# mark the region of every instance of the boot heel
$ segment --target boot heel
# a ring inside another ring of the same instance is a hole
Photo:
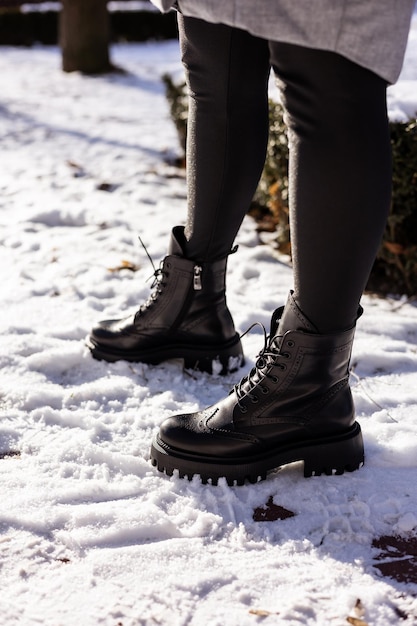
[[[317,443],[304,455],[304,477],[318,476],[322,474],[331,475],[342,475],[345,471],[352,472],[360,468],[364,463],[364,449],[362,435],[359,424],[355,423],[351,430],[344,436],[332,441]]]

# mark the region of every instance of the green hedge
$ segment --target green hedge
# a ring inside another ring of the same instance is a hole
[[[405,123],[390,123],[390,128],[393,157],[393,188],[391,209],[386,228],[382,245],[377,256],[368,285],[370,289],[384,293],[398,293],[417,296],[417,118]]]
[[[390,123],[390,127],[393,161],[393,189],[391,209],[382,243],[372,270],[367,289],[375,293],[417,296],[417,120],[413,119],[406,123]],[[276,232],[276,244],[279,251],[285,254],[291,253],[288,211],[288,141],[282,106],[275,102],[270,102],[270,133],[264,170],[257,190],[250,211],[258,223],[259,228]],[[187,99],[185,85],[175,85],[169,77],[165,76],[166,93],[170,104],[172,117],[177,128],[181,144],[185,151],[185,144],[187,117]]]

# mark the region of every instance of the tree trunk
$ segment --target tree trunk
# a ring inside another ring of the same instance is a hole
[[[107,0],[62,0],[62,8],[60,16],[60,44],[62,52],[62,68],[65,72],[78,71],[88,74],[105,73],[112,69],[109,57],[109,46],[110,32],[109,17],[107,9]]]

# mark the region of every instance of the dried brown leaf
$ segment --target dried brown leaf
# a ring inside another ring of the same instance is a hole
[[[249,614],[256,615],[256,616],[265,617],[272,615],[278,615],[279,613],[266,610],[258,609],[250,609],[249,612]]]
[[[404,253],[406,248],[402,245],[397,243],[385,241],[383,244],[385,248],[391,252],[392,254],[399,255]]]
[[[107,269],[111,272],[117,272],[123,270],[128,270],[134,272],[138,271],[139,270],[139,266],[131,262],[126,260],[122,260],[120,264],[121,265],[116,266],[112,268]]]
[[[365,610],[364,605],[363,605],[361,600],[359,599],[358,598],[355,604],[354,611],[357,617],[363,617],[365,614]]]
[[[403,538],[396,536],[383,536],[373,540],[372,547],[378,549],[378,553],[374,559],[373,565],[382,575],[404,583],[415,583],[417,580],[417,537],[414,536]]]
[[[274,504],[272,495],[270,497],[265,506],[256,508],[253,513],[253,520],[257,522],[266,522],[279,520],[283,520],[294,516],[295,515],[292,511],[288,510],[281,506]]]

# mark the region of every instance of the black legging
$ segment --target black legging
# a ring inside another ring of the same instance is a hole
[[[267,89],[271,65],[280,84],[290,136],[290,215],[295,297],[300,307],[321,332],[337,331],[352,325],[383,233],[390,202],[391,164],[386,103],[386,82],[375,74],[335,53],[264,40],[237,29],[179,16],[181,50],[190,94],[187,153],[188,208],[186,256],[201,261],[210,261],[227,255],[250,204],[264,165],[268,134],[268,106]]]

